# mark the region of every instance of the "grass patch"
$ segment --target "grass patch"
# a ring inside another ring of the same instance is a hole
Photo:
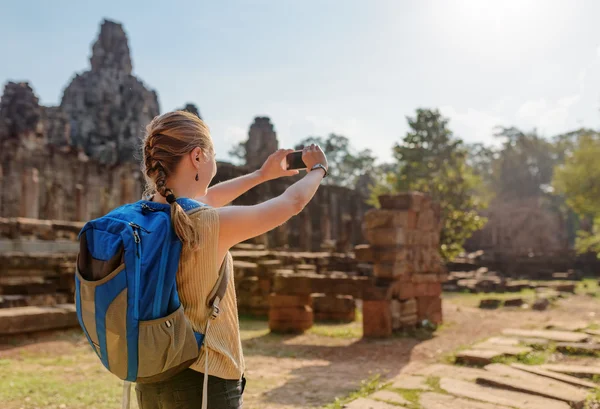
[[[556,353],[556,346],[551,343],[544,349],[534,350],[528,353],[515,356],[505,357],[501,357],[491,360],[495,363],[500,363],[508,365],[514,363],[519,363],[532,366],[546,364],[550,359],[552,355]]]
[[[405,399],[410,402],[409,409],[421,409],[420,400],[420,396],[423,391],[419,390],[403,389],[392,389],[397,392]]]
[[[359,398],[368,396],[379,390],[384,388],[386,386],[382,383],[381,376],[377,374],[367,380],[361,382],[361,386],[357,391],[350,393],[347,397],[341,398],[336,397],[334,402],[324,407],[326,409],[341,409],[348,403]]]
[[[88,370],[76,368],[72,371],[62,371],[60,365],[55,366],[49,361],[34,359],[24,361],[14,361],[2,365],[0,376],[0,401],[11,407],[29,409],[44,407],[52,408],[67,407],[71,409],[98,408],[107,408],[118,407],[121,401],[121,394],[122,382],[111,374],[99,367]],[[138,408],[132,393],[133,401],[132,408]],[[61,360],[59,364],[64,364],[70,360]],[[31,370],[30,364],[38,370]],[[28,365],[23,366],[25,361]]]
[[[597,279],[585,278],[585,279],[578,281],[576,285],[576,291],[575,289],[576,294],[588,295],[598,297],[600,297],[600,286]]]
[[[441,388],[440,383],[440,377],[434,376],[428,376],[425,381],[428,386],[431,387],[434,392],[442,394],[446,394],[447,392]]]
[[[355,322],[345,324],[331,323],[315,323],[311,329],[308,332],[316,335],[334,338],[347,339],[352,339],[361,338],[363,334],[361,322]]]

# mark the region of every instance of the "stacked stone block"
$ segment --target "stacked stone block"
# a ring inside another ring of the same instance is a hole
[[[270,295],[269,300],[270,307],[269,312],[269,327],[272,332],[287,333],[301,333],[311,328],[314,320],[313,304],[311,295],[312,291],[311,278],[309,275],[295,275],[291,272],[284,273],[282,272],[275,276],[273,288],[274,293]]]
[[[425,319],[437,324],[442,322],[441,299],[441,283],[446,277],[439,251],[441,224],[439,207],[431,201],[430,197],[417,191],[394,195],[379,196],[381,208],[368,211],[365,215],[363,229],[369,245],[356,246],[355,252],[358,259],[373,264],[373,281],[363,294],[364,335],[378,337],[391,335],[395,331],[412,328]]]

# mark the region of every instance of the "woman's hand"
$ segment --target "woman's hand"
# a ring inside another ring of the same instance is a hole
[[[303,149],[302,159],[304,163],[305,163],[307,167],[307,171],[310,171],[313,166],[320,163],[328,170],[328,163],[326,157],[324,153],[318,145],[312,144]]]
[[[262,166],[258,171],[262,179],[266,181],[276,179],[280,177],[297,175],[300,172],[297,170],[286,170],[286,155],[294,151],[290,149],[280,149],[275,152],[269,156]]]

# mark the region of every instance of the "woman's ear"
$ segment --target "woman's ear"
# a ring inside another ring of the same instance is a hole
[[[190,153],[190,157],[194,166],[197,167],[203,162],[205,161],[205,158],[202,149],[198,147],[195,147]]]

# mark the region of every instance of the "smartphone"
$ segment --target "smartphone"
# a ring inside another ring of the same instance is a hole
[[[295,151],[290,153],[286,156],[287,169],[289,170],[306,169],[307,165],[303,162],[302,157],[302,152],[300,149],[299,151]]]

